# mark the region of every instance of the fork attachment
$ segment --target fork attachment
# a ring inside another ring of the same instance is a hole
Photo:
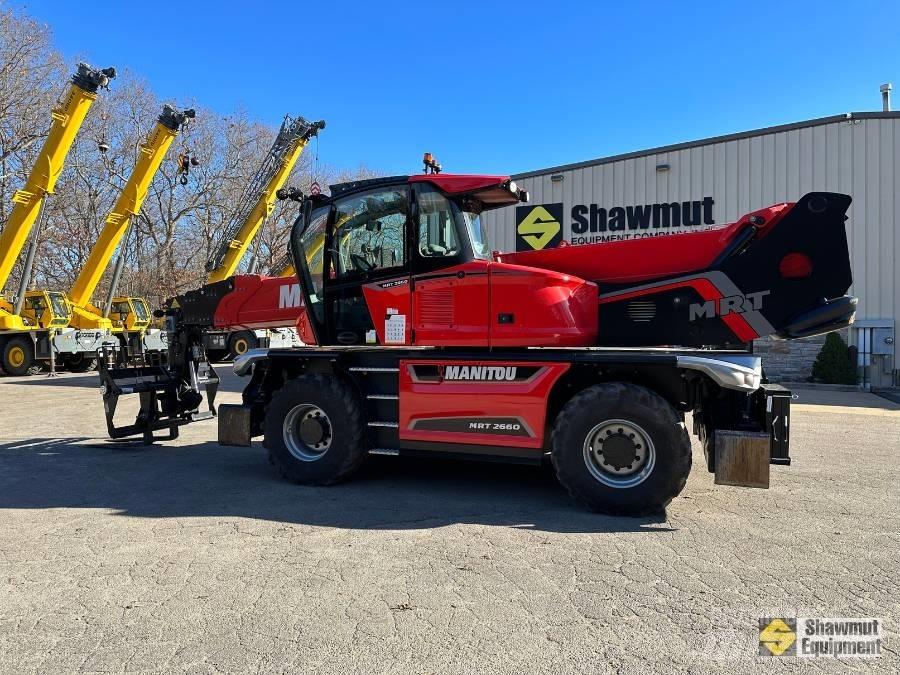
[[[108,433],[111,438],[118,439],[141,435],[145,444],[150,444],[158,440],[171,440],[178,437],[180,426],[196,421],[213,418],[216,414],[215,399],[219,384],[219,378],[208,361],[201,345],[182,343],[183,350],[170,343],[169,365],[136,365],[121,347],[103,348],[99,351],[99,373]],[[120,395],[139,394],[140,406],[134,424],[116,426],[114,419]],[[209,410],[200,412],[205,393]],[[168,429],[168,434],[156,436],[155,432]]]

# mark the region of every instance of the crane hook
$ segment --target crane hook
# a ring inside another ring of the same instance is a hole
[[[178,168],[179,181],[181,185],[187,185],[190,168],[199,166],[200,162],[189,150],[185,149],[182,153],[180,153],[177,160]]]

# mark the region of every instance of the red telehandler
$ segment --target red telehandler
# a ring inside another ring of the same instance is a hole
[[[100,370],[109,431],[114,438],[140,434],[149,442],[160,429],[177,436],[178,425],[216,414],[214,400],[218,379],[203,354],[202,333],[209,325],[263,325],[293,311],[305,348],[254,350],[235,360],[234,372],[249,377],[241,404],[219,407],[219,443],[245,446],[260,435],[274,465],[287,479],[306,484],[331,484],[352,474],[369,454],[447,455],[539,463],[548,453],[559,479],[577,501],[595,511],[634,515],[660,510],[683,489],[692,462],[685,416],[689,411],[712,472],[728,435],[763,443],[763,464],[789,464],[788,444],[790,391],[764,381],[760,361],[747,346],[758,337],[796,338],[846,327],[853,319],[857,299],[845,295],[852,283],[844,221],[850,197],[819,192],[751,213],[727,227],[699,233],[520,253],[492,253],[480,217],[483,212],[528,200],[509,177],[432,174],[367,180],[332,186],[331,194],[303,197],[290,244],[298,280],[241,275],[228,284],[212,284],[178,297],[166,311],[170,350],[167,366],[127,367],[108,354]],[[120,394],[141,393],[141,411],[134,425],[116,427],[112,418]],[[198,412],[206,389],[209,412]]]

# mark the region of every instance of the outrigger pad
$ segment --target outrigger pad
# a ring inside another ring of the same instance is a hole
[[[118,439],[140,435],[147,444],[160,440],[172,440],[178,437],[180,426],[191,422],[214,417],[216,413],[215,402],[219,379],[211,366],[205,362],[187,365],[190,370],[187,381],[169,371],[165,366],[123,366],[120,348],[103,349],[99,352],[99,373],[108,433],[111,438]],[[134,424],[116,427],[114,419],[120,395],[139,394],[140,406]],[[209,411],[198,412],[203,399],[201,386],[205,390]],[[168,430],[166,435],[155,435],[159,430]]]

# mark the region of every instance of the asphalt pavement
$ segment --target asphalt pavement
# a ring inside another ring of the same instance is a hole
[[[693,472],[684,492],[661,517],[633,519],[585,513],[570,501],[547,468],[373,456],[354,480],[331,488],[298,487],[276,477],[261,447],[227,448],[216,445],[214,421],[191,425],[177,442],[148,447],[108,443],[96,375],[0,379],[0,672],[499,672],[708,672],[873,670],[892,674],[900,669],[900,405],[867,393],[799,391],[792,420],[792,467],[773,467],[771,490],[715,486],[695,441]],[[877,617],[884,621],[884,652],[879,660],[810,661],[758,656],[758,618],[774,616]],[[238,401],[239,379],[227,376],[221,402]]]

